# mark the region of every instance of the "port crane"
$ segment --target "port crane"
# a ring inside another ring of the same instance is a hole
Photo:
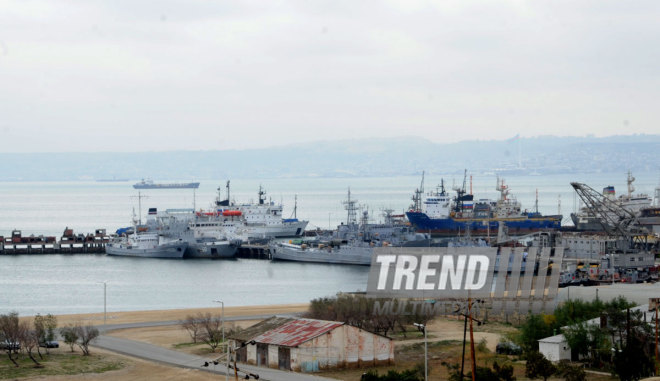
[[[646,242],[639,241],[640,237],[645,237],[649,234],[646,229],[640,226],[636,215],[632,212],[622,207],[612,200],[585,184],[571,181],[571,185],[585,205],[588,208],[592,211],[607,234],[629,243],[631,247],[641,243],[646,247]]]

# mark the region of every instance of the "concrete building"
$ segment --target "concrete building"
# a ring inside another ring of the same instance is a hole
[[[234,335],[229,337],[231,347],[243,347],[236,351],[237,361],[255,365],[286,370],[309,372],[314,372],[321,369],[369,366],[384,364],[392,364],[394,360],[394,344],[392,339],[379,335],[339,322],[308,319],[290,319],[273,317]]]
[[[539,352],[544,355],[547,359],[553,362],[557,362],[563,360],[571,360],[571,349],[568,344],[563,334],[553,336],[549,337],[539,340]]]

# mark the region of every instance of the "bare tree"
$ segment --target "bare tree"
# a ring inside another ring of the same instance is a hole
[[[20,346],[20,342],[22,334],[17,311],[12,313],[0,315],[0,338],[2,341],[3,346],[11,362],[17,367],[20,367],[16,360]]]
[[[69,325],[65,326],[60,329],[60,334],[63,338],[65,343],[70,346],[71,353],[72,352],[74,352],[74,347],[78,340],[78,334],[75,328],[75,326]]]
[[[82,326],[79,324],[74,325],[74,329],[79,340],[77,343],[83,352],[82,354],[86,356],[90,354],[89,348],[89,344],[99,336],[99,330],[95,327],[91,325]]]
[[[29,357],[35,364],[35,367],[40,368],[44,366],[39,363],[32,353],[35,347],[39,349],[39,338],[38,333],[34,330],[30,330],[30,324],[24,321],[20,323],[19,327],[20,331],[21,342]]]
[[[220,344],[222,343],[221,318],[217,316],[214,316],[207,312],[204,314],[200,313],[197,315],[197,319],[200,323],[202,330],[200,337],[205,344],[209,345],[212,351],[215,351]]]
[[[192,339],[193,343],[197,343],[197,342],[200,337],[201,331],[202,331],[202,327],[201,323],[198,318],[192,315],[187,315],[184,320],[179,321],[180,326],[185,329],[186,329]]]

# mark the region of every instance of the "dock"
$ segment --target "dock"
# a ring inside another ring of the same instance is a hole
[[[96,229],[95,233],[83,234],[75,235],[72,229],[66,228],[58,241],[54,236],[33,235],[27,236],[23,236],[20,230],[13,230],[11,237],[4,237],[0,236],[0,255],[47,254],[105,254],[105,245],[109,242],[110,238],[106,233],[106,229]]]
[[[271,254],[268,245],[262,244],[242,244],[238,249],[236,255],[237,258],[262,259],[271,260]]]

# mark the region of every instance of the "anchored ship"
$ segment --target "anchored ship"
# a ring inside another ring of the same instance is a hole
[[[473,195],[467,192],[465,186],[465,179],[461,188],[455,188],[457,195],[453,198],[446,192],[443,180],[437,188],[424,196],[423,185],[415,191],[413,198],[415,202],[406,215],[411,224],[420,232],[429,233],[434,236],[458,236],[462,235],[481,236],[492,236],[496,235],[501,224],[505,226],[510,235],[520,235],[547,230],[558,230],[561,226],[562,215],[543,215],[538,212],[538,200],[536,211],[532,212],[523,211],[519,202],[511,195],[508,187],[498,176],[496,190],[501,193],[499,199],[495,201],[484,199],[474,200]]]
[[[247,239],[242,228],[244,224],[229,217],[218,214],[196,212],[192,209],[169,209],[163,212],[158,212],[156,208],[150,208],[146,227],[148,231],[160,233],[164,236],[182,240],[188,244],[188,248],[183,257],[188,258],[233,258],[242,242]]]
[[[267,241],[273,238],[290,237],[298,237],[302,236],[309,221],[297,219],[297,200],[294,210],[292,218],[283,218],[283,204],[276,204],[271,201],[266,201],[265,197],[266,193],[260,185],[258,195],[258,203],[252,203],[236,204],[230,201],[230,183],[228,180],[226,184],[227,194],[227,198],[223,199],[221,195],[221,189],[218,187],[218,195],[215,203],[216,213],[230,214],[236,217],[241,217],[245,223],[248,237],[252,242],[260,240]]]
[[[155,183],[150,179],[142,179],[141,181],[133,185],[133,189],[197,189],[200,184],[199,182],[181,183]]]

